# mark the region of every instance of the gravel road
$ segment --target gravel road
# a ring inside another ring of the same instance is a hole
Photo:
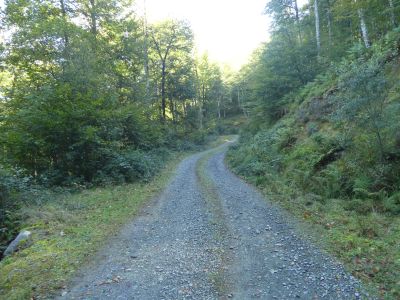
[[[224,158],[229,142],[218,148],[194,155],[184,160],[179,166],[173,179],[164,192],[145,207],[139,216],[129,224],[95,257],[90,265],[85,267],[59,299],[335,299],[368,299],[357,281],[337,262],[295,231],[297,222],[279,208],[265,200],[259,192],[232,174],[224,165]]]

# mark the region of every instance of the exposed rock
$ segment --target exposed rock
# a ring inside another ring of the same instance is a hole
[[[29,231],[23,231],[18,234],[18,235],[9,245],[5,251],[3,255],[5,257],[10,255],[17,251],[21,245],[22,244],[28,240],[29,240],[31,236],[31,232]]]

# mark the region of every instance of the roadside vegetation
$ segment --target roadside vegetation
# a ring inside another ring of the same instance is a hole
[[[0,180],[0,255],[26,224],[29,214],[25,212],[28,207],[50,203],[52,198],[58,199],[59,194],[79,192],[94,187],[104,187],[150,181],[177,152],[198,149],[216,136],[230,130],[225,120],[242,112],[238,102],[231,97],[232,74],[225,72],[205,55],[195,56],[193,34],[189,24],[179,20],[166,20],[152,25],[132,11],[133,1],[93,1],[67,0],[47,1],[31,0],[27,1],[11,0],[5,2],[4,9],[0,11]]]
[[[178,152],[170,155],[168,160],[153,178],[148,180],[134,183],[91,188],[78,191],[41,191],[37,196],[42,200],[35,203],[31,202],[18,211],[19,219],[22,220],[21,227],[32,232],[33,236],[17,253],[2,260],[0,264],[0,299],[38,299],[61,294],[62,290],[66,287],[69,281],[83,265],[89,263],[94,254],[129,221],[138,214],[143,206],[149,204],[167,185],[174,173],[179,162],[186,156],[193,152]],[[225,137],[214,138],[206,145],[196,150],[215,147],[225,142]]]
[[[160,193],[169,181],[178,162],[182,159],[183,155],[175,155],[161,172],[148,182],[137,183],[106,187],[100,187],[73,193],[48,193],[40,204],[34,204],[26,205],[18,212],[23,220],[22,227],[33,232],[33,238],[18,253],[3,260],[0,266],[0,289],[1,299],[39,299],[44,296],[48,297],[55,292],[60,292],[79,268],[89,260],[108,239],[119,232],[122,226],[136,215],[144,204]]]
[[[254,54],[253,61],[240,72],[241,79],[237,84],[243,92],[250,119],[241,134],[240,143],[228,154],[228,160],[234,171],[259,187],[273,200],[277,202],[299,217],[314,225],[328,250],[346,264],[353,274],[377,290],[381,298],[394,299],[400,297],[400,174],[399,111],[400,107],[399,86],[400,31],[396,26],[399,15],[397,2],[385,1],[326,1],[318,0],[298,10],[295,1],[287,1],[288,7],[278,1],[271,1],[266,9],[274,19],[275,28],[270,42]],[[320,16],[316,15],[315,7],[318,3]],[[316,23],[319,17],[320,27]]]

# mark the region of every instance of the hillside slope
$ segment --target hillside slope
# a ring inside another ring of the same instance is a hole
[[[348,265],[355,275],[379,289],[382,297],[395,298],[400,296],[400,244],[400,128],[399,115],[400,101],[399,97],[400,63],[400,33],[395,31],[389,34],[378,44],[369,49],[352,50],[347,57],[298,91],[287,96],[286,101],[290,103],[289,112],[272,126],[265,123],[254,124],[261,118],[253,118],[247,129],[243,130],[240,142],[229,154],[228,159],[234,171],[251,182],[263,188],[271,199],[279,202],[290,211],[314,224],[328,249]]]

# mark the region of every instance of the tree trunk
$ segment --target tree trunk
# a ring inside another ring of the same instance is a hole
[[[314,5],[315,19],[316,35],[317,51],[318,57],[320,57],[321,51],[321,43],[320,26],[320,21],[318,5],[318,0],[314,0]]]
[[[170,110],[172,118],[172,121],[175,125],[176,120],[175,115],[175,105],[173,100],[171,97],[170,102]]]
[[[64,22],[68,21],[67,20],[67,16],[66,9],[65,5],[64,0],[60,0],[60,4],[62,16]],[[66,50],[69,46],[69,39],[66,28],[65,30],[64,28],[64,47]]]
[[[237,98],[239,109],[242,110],[242,107],[240,97],[240,89],[238,86],[237,93]]]
[[[162,119],[165,123],[166,119],[166,78],[167,74],[166,69],[167,59],[172,46],[172,43],[174,39],[172,36],[166,48],[164,56],[161,50],[161,48],[154,35],[153,33],[151,36],[155,44],[157,52],[160,58],[161,66],[162,64],[161,81],[161,101]]]
[[[161,85],[161,89],[162,107],[162,116],[164,122],[166,119],[166,93],[165,89],[166,81],[166,65],[165,61],[163,62],[162,63],[162,72]]]
[[[219,98],[217,102],[218,108],[218,119],[221,119],[221,99]]]
[[[91,6],[90,9],[91,28],[91,32],[93,35],[96,40],[97,34],[97,22],[96,5],[95,0],[89,0]]]
[[[358,15],[360,20],[360,24],[362,36],[366,49],[370,47],[370,43],[368,29],[366,23],[364,14],[364,10],[361,8],[359,8],[358,11]]]
[[[294,0],[294,5],[296,20],[298,32],[298,37],[300,45],[302,42],[302,36],[300,24],[299,10],[298,5],[298,1],[296,0]]]
[[[246,111],[245,109],[243,104],[242,106],[242,102],[240,96],[240,87],[239,87],[237,92],[238,104],[239,108],[243,113],[245,117],[246,115]]]
[[[327,13],[328,29],[328,33],[329,45],[332,46],[333,44],[333,39],[332,22],[332,14],[330,0],[327,0]]]
[[[188,112],[187,105],[188,105],[185,101],[183,104],[183,115],[186,119],[187,115],[187,110]]]
[[[380,160],[383,164],[384,160],[384,145],[381,134],[379,126],[374,121],[374,129],[378,144],[380,159]]]
[[[199,125],[199,129],[202,129],[203,127],[202,114],[202,97],[201,92],[200,81],[198,71],[198,67],[196,64],[195,69],[195,73],[196,79],[197,85],[196,83],[197,88],[196,89],[196,93],[195,104],[194,102],[195,107],[198,106],[198,115]]]
[[[143,27],[144,35],[144,46],[143,44],[144,50],[144,64],[145,82],[146,80],[145,87],[145,98],[146,102],[149,102],[150,96],[150,85],[149,70],[149,66],[148,45],[148,36],[147,21],[146,0],[144,0],[144,29]]]
[[[390,17],[391,23],[393,27],[396,27],[396,24],[395,13],[393,0],[389,0],[390,13]]]
[[[203,128],[203,108],[202,101],[199,101],[199,129],[202,130]]]
[[[68,28],[64,27],[63,34],[64,44],[63,53],[63,57],[64,61],[62,64],[63,72],[65,72],[65,70],[70,58],[69,51],[69,38],[67,29]],[[60,0],[60,4],[62,17],[64,24],[64,26],[66,26],[67,22],[67,14],[64,0]]]

